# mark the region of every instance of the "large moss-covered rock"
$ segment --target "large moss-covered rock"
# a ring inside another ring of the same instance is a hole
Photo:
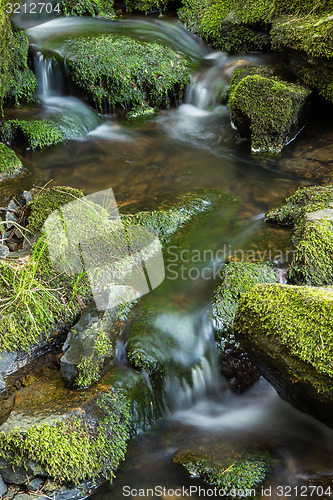
[[[259,283],[277,283],[276,274],[271,264],[265,263],[241,261],[239,262],[232,262],[226,265],[222,272],[222,284],[216,289],[213,306],[213,314],[216,324],[216,338],[218,347],[220,354],[224,354],[227,347],[234,346],[235,342],[232,325],[239,300],[243,294]]]
[[[71,39],[67,40],[64,49],[68,68],[74,81],[85,93],[90,100],[95,102],[101,109],[104,104],[114,107],[120,106],[127,111],[134,107],[159,107],[168,105],[174,98],[175,93],[181,98],[189,82],[190,66],[186,59],[172,50],[157,43],[148,43],[136,41],[126,36],[113,34],[93,38],[91,37]]]
[[[266,284],[258,285],[241,297],[234,322],[235,336],[259,366],[265,376],[275,387],[280,395],[298,408],[311,414],[328,425],[333,426],[332,412],[333,408],[333,373],[332,358],[333,322],[332,318],[333,288],[298,287],[287,285]]]
[[[310,15],[305,16],[293,15],[280,17],[275,20],[271,33],[273,50],[283,54],[291,70],[311,88],[318,89],[320,94],[327,99],[333,101],[333,47],[332,43],[333,31],[332,6],[329,13],[319,15],[317,7]]]
[[[22,169],[22,163],[20,159],[16,155],[13,150],[9,148],[4,144],[0,142],[0,181],[6,178],[11,177],[19,173]]]
[[[13,9],[15,4],[14,0],[5,1],[1,0],[0,5],[0,101],[0,109],[2,114],[3,103],[6,98],[10,99],[14,99],[17,104],[22,99],[29,101],[33,99],[33,95],[36,85],[36,79],[33,73],[28,67],[28,60],[27,62],[29,44],[28,39],[19,28],[13,26],[10,21],[11,14],[10,13]]]
[[[310,91],[302,86],[294,83],[290,83],[276,76],[270,68],[261,67],[240,69],[236,71],[231,81],[228,104],[231,110],[232,120],[241,136],[250,137],[252,152],[258,152],[279,153],[283,147],[290,142],[304,125],[307,115],[307,103]]]
[[[113,2],[112,0],[85,0],[78,2],[75,0],[60,0],[60,8],[63,15],[70,16],[76,16],[89,15],[94,17],[99,16],[107,18],[111,18],[115,17]]]
[[[279,208],[271,210],[266,216],[266,222],[295,227],[293,239],[295,249],[293,259],[287,274],[289,283],[313,285],[333,284],[333,192],[332,185],[309,187],[297,190],[295,194],[286,200],[286,204]]]

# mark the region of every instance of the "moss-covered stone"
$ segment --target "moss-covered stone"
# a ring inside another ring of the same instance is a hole
[[[28,39],[20,29],[11,24],[10,20],[11,14],[7,12],[11,10],[9,6],[14,6],[14,0],[1,0],[0,3],[0,94],[0,109],[2,114],[4,99],[14,99],[17,104],[21,100],[29,101],[33,99],[33,95],[36,85],[36,79],[33,73],[28,67],[28,48],[29,44]]]
[[[294,194],[286,199],[285,204],[278,208],[270,210],[265,217],[266,222],[272,224],[276,224],[284,226],[293,226],[297,223],[308,213],[314,212],[321,209],[330,208],[333,204],[333,186],[328,185],[326,186],[312,186],[298,189]]]
[[[156,12],[166,11],[170,4],[175,3],[174,1],[170,0],[125,0],[125,4],[127,12],[133,12],[137,11],[147,13]]]
[[[113,0],[80,0],[79,2],[76,0],[61,0],[60,4],[60,8],[63,15],[70,16],[76,16],[89,15],[94,17],[99,16],[111,19],[115,17],[115,13],[113,4]]]
[[[278,52],[282,52],[289,65],[290,69],[310,87],[318,89],[320,94],[327,99],[333,101],[333,79],[332,75],[333,65],[333,47],[332,43],[333,31],[332,12],[322,15],[317,14],[317,8],[311,15],[303,16],[298,15],[284,16],[277,18],[271,31],[273,49]]]
[[[239,262],[232,262],[226,265],[222,272],[222,284],[216,289],[213,306],[213,314],[216,325],[216,339],[219,352],[223,356],[225,349],[235,344],[235,340],[232,326],[238,303],[241,296],[259,283],[277,283],[277,277],[272,265],[265,263],[261,263],[241,261]]]
[[[255,286],[252,290],[243,295],[239,303],[234,323],[235,336],[259,366],[266,378],[274,385],[281,396],[299,408],[315,416],[329,425],[333,425],[332,415],[333,405],[333,369],[332,360],[333,322],[332,318],[333,292],[332,288],[299,287],[287,285],[264,284]]]
[[[332,231],[333,225],[333,190],[332,185],[326,186],[316,186],[298,189],[295,194],[288,198],[285,205],[266,214],[266,222],[295,227],[293,241],[295,249],[293,260],[288,271],[288,282],[298,284],[317,285],[333,284],[333,235]]]
[[[168,105],[176,94],[181,98],[189,82],[190,66],[186,59],[172,50],[156,43],[139,42],[126,36],[112,34],[94,38],[70,39],[65,43],[65,53],[67,64],[74,82],[83,89],[89,99],[94,101],[101,109],[104,103],[113,107],[121,106],[127,111],[134,107],[159,107]]]
[[[77,482],[81,480],[99,478],[101,475],[112,480],[115,474],[115,470],[124,457],[129,433],[129,404],[122,394],[106,388],[101,393],[76,395],[75,393],[65,395],[64,390],[58,387],[58,393],[51,385],[48,397],[43,393],[32,395],[30,390],[22,391],[9,418],[0,428],[0,457],[13,467],[23,467],[34,461],[43,474],[49,476],[61,484],[65,482]],[[22,398],[25,392],[30,394],[29,406]],[[36,383],[35,386],[45,391],[46,389]],[[53,408],[57,409],[55,413],[51,412]],[[54,398],[50,400],[50,392]],[[22,403],[27,407],[23,410]]]
[[[311,92],[300,85],[287,82],[276,76],[271,69],[263,67],[240,69],[236,71],[231,81],[228,106],[230,107],[232,119],[241,136],[251,136],[251,152],[258,152],[279,153],[285,144],[289,143],[306,122],[306,105]]]
[[[219,447],[209,452],[205,450],[191,451],[179,451],[173,458],[173,462],[183,466],[192,476],[200,477],[204,481],[210,485],[216,486],[220,491],[224,491],[223,498],[241,498],[244,496],[250,496],[257,499],[256,489],[263,484],[271,468],[271,460],[268,452],[251,451],[248,446],[243,448],[238,445],[230,449],[229,443],[226,443],[226,447],[223,451]],[[241,491],[245,492],[248,489],[248,495],[241,494]]]
[[[67,126],[62,122],[61,118],[53,118],[55,119],[35,120],[23,120],[15,119],[5,121],[0,128],[0,138],[5,142],[10,144],[14,142],[16,143],[23,144],[26,148],[37,149],[42,149],[46,147],[51,146],[77,136],[83,131],[78,131],[75,127]]]
[[[0,143],[0,181],[6,178],[11,177],[15,175],[21,171],[23,166],[21,161],[16,155],[13,150],[12,150],[2,143]]]

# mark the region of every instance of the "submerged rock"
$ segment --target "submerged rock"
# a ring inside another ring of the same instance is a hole
[[[329,426],[333,426],[332,412],[333,408],[333,370],[332,363],[333,327],[332,318],[333,288],[300,287],[285,285],[266,284],[257,286],[241,297],[234,322],[234,328],[236,337],[262,371],[267,380],[272,383],[281,396],[295,406],[317,418]]]
[[[254,445],[252,451],[250,446],[242,446],[238,443],[232,443],[227,441],[221,446],[217,446],[212,449],[206,449],[203,447],[193,450],[180,450],[173,458],[173,462],[183,466],[191,476],[199,477],[208,484],[218,487],[220,491],[218,495],[228,498],[230,497],[239,498],[243,496],[236,491],[249,489],[253,488],[257,488],[263,484],[271,468],[271,459],[268,449],[260,451],[260,445]]]
[[[300,189],[292,196],[287,199],[285,205],[266,214],[266,221],[270,223],[276,223],[280,225],[294,226],[295,230],[293,240],[295,248],[294,257],[287,274],[288,282],[298,284],[317,285],[333,284],[333,186],[317,186]]]
[[[290,142],[305,124],[307,117],[307,107],[310,91],[302,86],[285,80],[275,75],[270,68],[260,67],[240,69],[235,72],[230,85],[228,106],[230,107],[232,120],[241,136],[250,137],[252,152],[266,153],[279,153],[285,145]]]
[[[4,144],[0,142],[0,181],[14,176],[18,174],[22,169],[22,163],[13,151]]]
[[[103,109],[104,104],[113,108],[121,106],[125,111],[129,111],[132,107],[145,107],[158,108],[162,106],[166,106],[177,96],[181,99],[189,82],[190,72],[190,64],[185,58],[171,49],[156,43],[140,42],[126,36],[113,34],[92,38],[92,37],[68,39],[65,43],[64,51],[66,63],[74,82],[83,90],[90,100],[95,102],[99,108]]]

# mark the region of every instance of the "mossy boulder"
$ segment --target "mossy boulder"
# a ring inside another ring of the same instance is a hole
[[[21,161],[16,155],[13,150],[9,148],[4,144],[0,142],[0,181],[9,177],[12,177],[16,175],[21,171],[23,166]]]
[[[276,274],[271,264],[267,263],[241,261],[239,262],[232,262],[224,266],[222,273],[222,283],[217,289],[215,293],[213,307],[213,314],[216,326],[216,338],[218,350],[220,355],[224,355],[226,349],[235,345],[235,340],[233,332],[233,322],[239,300],[244,293],[250,290],[257,284],[262,283],[276,283],[277,279]]]
[[[234,323],[234,330],[237,339],[260,368],[267,380],[273,384],[280,395],[296,407],[311,414],[328,425],[333,426],[332,412],[333,408],[333,373],[332,358],[333,322],[332,318],[333,292],[332,288],[267,284],[255,286],[252,290],[243,295],[239,303]]]
[[[295,247],[294,254],[287,276],[289,283],[313,285],[318,286],[328,284],[333,284],[333,193],[332,185],[309,187],[297,190],[295,194],[286,200],[286,204],[279,208],[271,211],[266,215],[266,220],[271,223],[276,223],[280,225],[294,226],[293,242]]]
[[[128,12],[134,12],[136,11],[148,13],[153,13],[165,11],[170,5],[175,4],[175,0],[125,0],[125,7]]]
[[[252,450],[250,446],[242,446],[238,443],[233,443],[226,440],[223,447],[216,446],[212,449],[206,449],[203,445],[196,450],[179,450],[173,458],[173,462],[182,466],[186,469],[191,476],[199,477],[205,482],[212,486],[217,487],[219,491],[219,495],[225,498],[236,498],[238,499],[243,497],[241,491],[252,490],[251,497],[258,498],[255,492],[264,482],[269,474],[272,462],[268,449],[260,451],[260,445],[254,445]]]
[[[114,108],[121,106],[126,112],[135,106],[137,114],[139,108],[168,106],[174,99],[175,95],[181,99],[189,82],[190,72],[190,64],[185,58],[171,49],[156,43],[140,42],[126,36],[113,34],[97,37],[75,38],[65,41],[64,51],[67,65],[73,80],[84,92],[90,101],[94,101],[101,110],[105,104]]]
[[[273,25],[271,32],[273,49],[278,53],[282,53],[290,69],[307,85],[311,88],[317,89],[322,96],[328,100],[333,101],[333,47],[332,42],[333,32],[332,7],[326,14],[318,14],[317,7],[310,15],[304,16],[297,15],[283,16],[277,18]]]
[[[94,17],[99,16],[111,19],[115,17],[115,13],[113,4],[113,0],[85,0],[78,2],[75,0],[60,0],[60,8],[63,15],[68,16],[76,16],[89,15]]]
[[[11,14],[6,11],[12,10],[7,6],[12,5],[13,7],[15,2],[10,0],[6,2],[2,0],[0,11],[0,52],[1,56],[0,61],[0,109],[2,115],[4,99],[9,99],[13,100],[17,103],[22,100],[29,101],[34,100],[34,91],[37,83],[34,73],[28,68],[28,52],[29,44],[28,39],[24,33],[18,28],[10,23]]]
[[[274,75],[271,69],[264,67],[257,68],[242,68],[235,72],[230,85],[228,106],[230,107],[232,120],[241,135],[251,139],[251,152],[270,153],[279,153],[285,145],[290,142],[305,124],[307,116],[307,107],[310,91],[302,86],[297,84],[288,82]]]

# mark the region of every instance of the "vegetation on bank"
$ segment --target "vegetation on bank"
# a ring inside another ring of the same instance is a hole
[[[120,106],[127,111],[134,107],[139,108],[168,106],[175,98],[175,94],[181,99],[189,82],[190,72],[190,64],[186,59],[169,48],[156,43],[139,42],[126,36],[112,34],[93,38],[69,39],[65,44],[65,53],[67,64],[74,82],[85,91],[89,98],[102,108],[104,103],[113,107]]]
[[[0,114],[3,114],[3,104],[6,99],[13,100],[18,104],[21,100],[28,101],[33,100],[33,95],[36,85],[36,79],[34,73],[28,68],[28,52],[29,44],[28,39],[22,31],[17,27],[11,24],[10,19],[10,15],[6,11],[6,4],[10,3],[14,4],[14,0],[1,0],[0,5]]]
[[[113,4],[113,0],[80,0],[79,2],[76,0],[60,0],[60,8],[63,15],[68,16],[76,16],[89,15],[94,17],[99,16],[111,19],[115,17],[115,13]]]

